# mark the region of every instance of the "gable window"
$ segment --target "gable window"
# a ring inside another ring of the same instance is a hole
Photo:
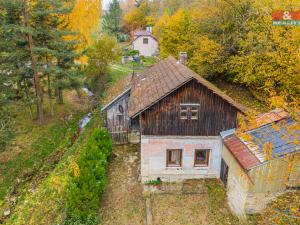
[[[188,107],[184,105],[181,105],[180,108],[180,118],[183,119],[188,119]]]
[[[148,44],[148,38],[143,38],[143,44]]]
[[[210,149],[197,149],[195,150],[195,154],[194,165],[197,166],[208,166],[209,162]]]
[[[196,120],[198,119],[199,105],[200,104],[180,104],[180,118],[183,119],[187,119]]]
[[[182,149],[167,149],[167,167],[179,167],[181,166],[182,156]]]

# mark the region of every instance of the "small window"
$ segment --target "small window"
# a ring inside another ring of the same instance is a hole
[[[148,44],[148,38],[143,38],[143,44]]]
[[[209,162],[209,158],[210,150],[208,149],[196,149],[195,152],[195,160],[194,162],[195,166],[208,166]]]
[[[180,107],[180,118],[183,119],[188,119],[188,107],[184,105],[183,105],[181,106]]]
[[[198,118],[198,106],[191,106],[190,109],[191,119],[193,120],[197,120]]]
[[[120,113],[123,114],[124,112],[123,106],[121,105],[119,105],[118,108]]]
[[[191,103],[189,104],[180,104],[180,118],[183,119],[188,120],[186,119],[196,120],[198,119],[199,105],[200,104],[195,104]]]
[[[168,149],[167,152],[167,167],[179,167],[181,166],[182,154],[182,149]]]

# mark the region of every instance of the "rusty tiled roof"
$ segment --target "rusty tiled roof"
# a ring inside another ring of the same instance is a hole
[[[255,156],[241,140],[234,134],[233,135],[227,136],[224,140],[224,144],[236,159],[238,161],[242,168],[247,170],[251,168],[260,164],[260,162]]]
[[[195,79],[204,86],[239,110],[243,112],[244,111],[244,107],[236,102],[208,81],[203,78],[191,70],[186,66],[180,63],[179,64],[174,57],[170,56],[165,59],[160,61],[149,68],[139,77],[136,77],[135,82],[132,83],[131,96],[129,102],[129,116],[134,117],[163,98],[171,93],[186,83],[193,79]]]
[[[277,108],[267,113],[263,114],[259,116],[258,115],[257,122],[257,127],[258,127],[271,123],[281,120],[288,117],[290,115],[285,111],[281,109]]]

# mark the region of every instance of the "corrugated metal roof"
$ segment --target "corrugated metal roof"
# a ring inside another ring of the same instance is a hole
[[[278,122],[275,122],[247,132],[251,137],[251,142],[255,144],[258,148],[258,151],[263,152],[263,148],[266,143],[272,143],[272,153],[273,157],[280,156],[300,150],[300,130],[296,128],[297,123],[289,117]]]

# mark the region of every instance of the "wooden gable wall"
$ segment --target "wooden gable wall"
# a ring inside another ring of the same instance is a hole
[[[194,79],[189,82],[178,89],[146,110],[141,115],[141,127],[142,135],[176,135],[199,136],[218,136],[221,131],[231,129],[236,127],[237,109],[232,106],[227,102],[204,86]],[[200,104],[198,116],[198,120],[184,120],[180,119],[180,103],[195,103]]]

